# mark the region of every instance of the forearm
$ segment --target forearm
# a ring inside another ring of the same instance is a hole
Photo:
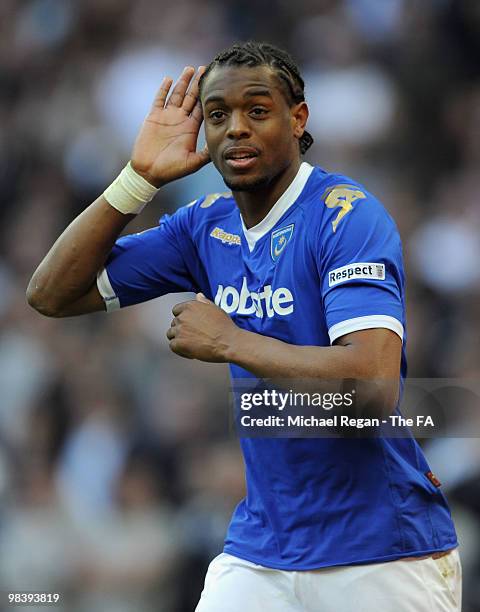
[[[337,392],[343,389],[344,381],[348,380],[355,385],[357,395],[354,409],[368,416],[376,416],[389,414],[397,404],[399,385],[399,360],[385,360],[385,330],[379,330],[379,334],[371,333],[378,330],[369,330],[368,350],[361,340],[363,332],[356,332],[355,337],[356,343],[350,341],[351,336],[345,336],[339,345],[323,347],[319,346],[300,346],[288,344],[279,340],[243,330],[238,330],[226,353],[226,360],[251,372],[259,378],[274,378],[283,386],[291,386],[297,390],[315,392]]]
[[[227,361],[234,363],[251,372],[260,378],[334,380],[348,378],[363,378],[368,376],[369,370],[368,364],[357,362],[354,346],[333,346],[325,347],[292,345],[274,338],[264,336],[243,330],[239,330],[226,356]]]
[[[126,215],[113,208],[101,195],[66,228],[51,248],[32,276],[27,291],[28,303],[44,314],[53,315],[85,294],[95,281],[97,272],[104,264],[117,238],[134,215]]]

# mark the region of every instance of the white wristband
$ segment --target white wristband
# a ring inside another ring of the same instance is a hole
[[[152,185],[141,176],[135,172],[131,165],[131,162],[128,163],[115,180],[105,191],[103,195],[110,205],[119,211],[124,214],[139,214],[150,200],[151,201],[158,191],[158,189]]]

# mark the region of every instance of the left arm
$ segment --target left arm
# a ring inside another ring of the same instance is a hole
[[[182,356],[212,362],[224,362],[233,363],[251,372],[260,378],[266,378],[323,381],[341,381],[345,379],[374,382],[375,397],[367,390],[369,385],[362,385],[364,398],[356,397],[360,404],[368,403],[368,409],[372,416],[388,414],[394,409],[397,402],[402,342],[398,335],[388,329],[370,329],[349,333],[336,340],[335,345],[327,347],[295,345],[238,328],[224,311],[199,294],[196,301],[186,302],[176,305],[173,310],[175,317],[167,334],[172,351]]]

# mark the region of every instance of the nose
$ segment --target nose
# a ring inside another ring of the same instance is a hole
[[[248,138],[251,134],[251,131],[249,126],[248,121],[242,112],[238,111],[234,111],[231,115],[230,118],[227,131],[227,137],[231,139],[236,140],[244,138]]]

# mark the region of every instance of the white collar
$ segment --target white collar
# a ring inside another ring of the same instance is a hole
[[[243,230],[250,252],[254,249],[256,242],[271,230],[288,209],[293,205],[303,190],[308,179],[314,167],[306,162],[302,162],[296,176],[265,217],[256,225],[247,229],[240,213]]]

